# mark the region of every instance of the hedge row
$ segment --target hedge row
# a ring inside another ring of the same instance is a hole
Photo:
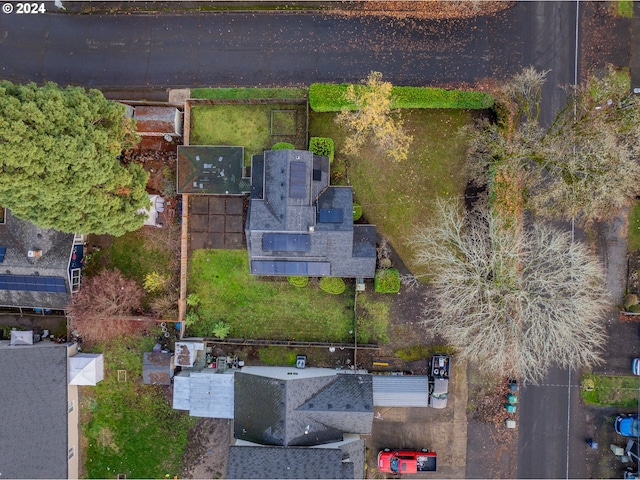
[[[311,137],[309,141],[309,151],[310,151],[317,155],[325,156],[329,158],[330,163],[333,162],[334,157],[335,147],[334,141],[330,138],[324,137]]]
[[[395,109],[404,108],[438,108],[461,109],[486,109],[492,107],[495,99],[490,95],[485,93],[474,91],[448,90],[439,88],[421,87],[395,86],[392,89],[392,97],[391,108]],[[355,110],[355,105],[344,98],[349,84],[315,84],[310,85],[309,96],[310,107],[316,112],[333,112],[340,111],[345,107],[350,110]],[[363,85],[355,85],[356,89],[366,87]]]
[[[401,284],[399,271],[394,268],[383,268],[385,269],[380,269],[375,272],[374,283],[375,291],[379,293],[395,293],[399,292]]]

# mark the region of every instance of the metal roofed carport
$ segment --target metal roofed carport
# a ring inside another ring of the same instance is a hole
[[[427,407],[428,403],[428,376],[404,376],[382,375],[373,375],[373,402],[374,406],[395,407]]]

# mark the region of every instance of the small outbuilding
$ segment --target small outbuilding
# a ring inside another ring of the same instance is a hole
[[[68,367],[68,377],[70,385],[89,385],[94,386],[100,381],[104,379],[104,365],[103,354],[78,353],[69,358]]]
[[[174,374],[175,367],[173,353],[158,351],[156,352],[145,352],[143,358],[143,380],[145,384],[170,385]]]

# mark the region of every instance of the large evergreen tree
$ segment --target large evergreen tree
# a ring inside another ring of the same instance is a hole
[[[137,137],[131,120],[123,118],[124,106],[105,99],[100,91],[73,87],[61,88],[52,82],[40,87],[35,84],[19,85],[0,80],[0,205],[9,208],[14,215],[43,227],[68,232],[120,235],[142,227],[144,217],[137,210],[150,204],[145,190],[148,174],[137,164],[123,164],[118,158],[122,150],[135,144]]]

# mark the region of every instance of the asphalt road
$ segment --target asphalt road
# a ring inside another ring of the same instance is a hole
[[[576,2],[523,2],[495,16],[453,21],[410,20],[393,21],[371,18],[329,16],[309,13],[217,13],[170,15],[76,15],[58,14],[30,15],[0,14],[0,77],[16,81],[47,81],[103,88],[169,88],[202,86],[307,85],[314,82],[353,82],[363,78],[372,70],[381,71],[386,79],[397,85],[445,85],[482,82],[487,79],[500,80],[528,65],[550,70],[548,85],[544,89],[542,122],[549,125],[555,111],[564,105],[564,94],[556,85],[574,82]],[[519,477],[554,478],[584,476],[584,461],[572,454],[584,440],[580,431],[569,419],[567,404],[575,414],[578,394],[567,385],[576,382],[574,374],[570,383],[567,371],[553,370],[541,386],[522,388],[520,414]]]

